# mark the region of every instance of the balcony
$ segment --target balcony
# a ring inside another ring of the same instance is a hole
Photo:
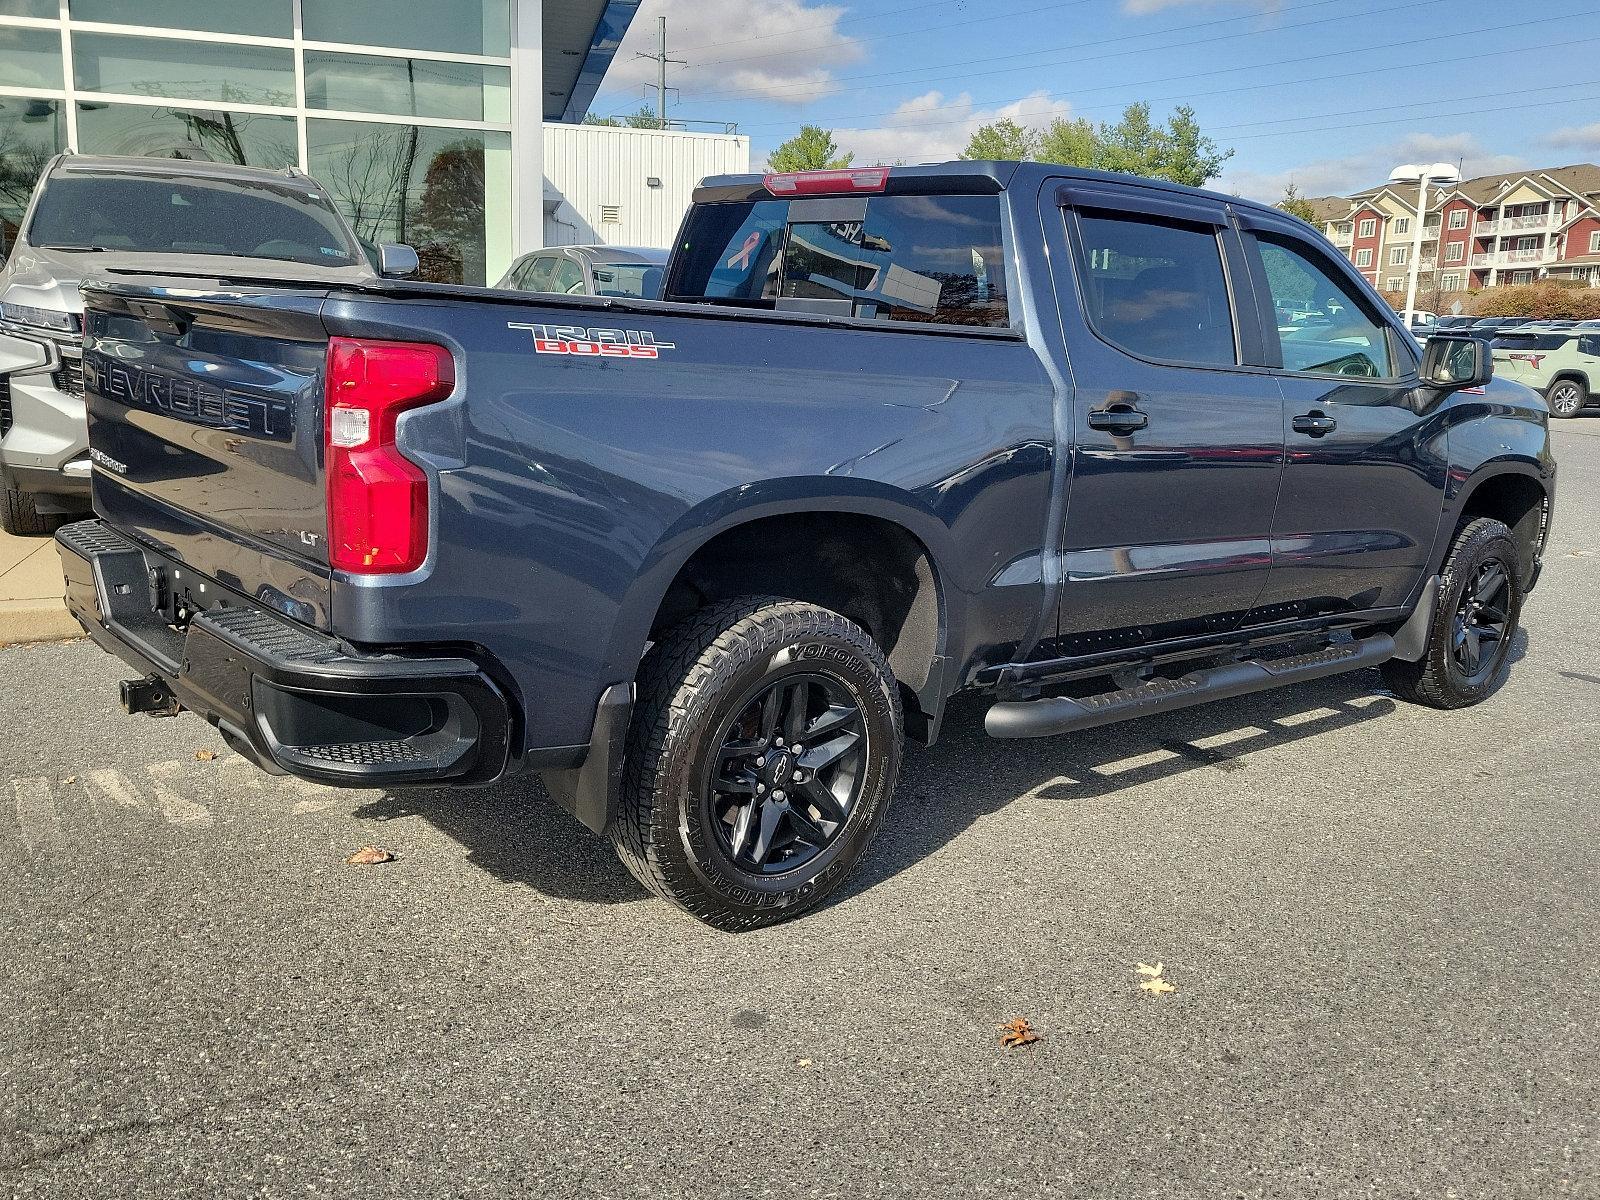
[[[1504,217],[1490,221],[1479,221],[1475,228],[1475,236],[1497,236],[1509,233],[1552,230],[1560,227],[1564,223],[1564,219],[1551,213]]]
[[[1507,250],[1496,253],[1477,253],[1471,257],[1471,266],[1476,269],[1546,265],[1554,263],[1559,259],[1554,248],[1546,247],[1527,250]]]

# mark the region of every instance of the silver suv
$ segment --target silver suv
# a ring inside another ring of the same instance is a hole
[[[1575,417],[1589,404],[1600,399],[1600,328],[1542,328],[1537,325],[1524,325],[1495,338],[1491,344],[1496,374],[1521,382],[1543,393],[1552,415],[1563,418]]]
[[[90,509],[90,477],[82,370],[82,281],[129,270],[143,274],[330,282],[370,281],[379,272],[400,276],[416,270],[416,255],[405,246],[374,247],[371,257],[320,186],[304,173],[189,161],[71,155],[53,158],[40,178],[0,278],[0,526],[10,533],[45,533],[53,516]]]

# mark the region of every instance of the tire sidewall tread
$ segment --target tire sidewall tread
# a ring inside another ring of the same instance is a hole
[[[624,769],[621,802],[608,833],[623,863],[648,889],[717,928],[736,931],[771,924],[815,906],[840,885],[863,854],[885,815],[898,773],[903,739],[903,716],[898,688],[879,647],[863,629],[831,610],[779,597],[759,596],[732,600],[703,609],[669,632],[650,651],[642,665]],[[791,881],[729,878],[704,843],[710,832],[701,827],[697,775],[708,738],[714,735],[733,700],[772,669],[786,653],[786,662],[812,659],[818,671],[838,680],[859,702],[869,729],[865,782],[844,834]]]

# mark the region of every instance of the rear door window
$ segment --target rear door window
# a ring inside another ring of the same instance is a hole
[[[668,290],[668,298],[827,313],[872,320],[998,327],[1009,325],[1000,200],[998,196],[875,196],[868,197],[806,198],[793,201],[736,202],[701,205],[693,211]]]
[[[1138,357],[1168,363],[1233,366],[1238,359],[1227,281],[1216,227],[1151,216],[1128,216],[1080,212],[1080,228],[1083,245],[1082,284],[1088,319],[1101,338]]]

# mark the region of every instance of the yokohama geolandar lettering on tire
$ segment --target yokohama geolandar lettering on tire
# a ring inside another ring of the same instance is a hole
[[[1519,621],[1524,596],[1520,555],[1509,529],[1500,521],[1481,517],[1459,529],[1446,562],[1435,604],[1425,656],[1419,661],[1390,660],[1381,667],[1388,687],[1404,699],[1442,709],[1473,706],[1493,692],[1504,675]]]
[[[899,772],[903,722],[897,686],[880,649],[864,630],[836,612],[770,596],[727,601],[695,614],[656,643],[642,666],[628,746],[620,809],[608,832],[623,862],[649,889],[717,928],[740,930],[778,922],[815,906],[837,887],[860,859],[884,816]]]

